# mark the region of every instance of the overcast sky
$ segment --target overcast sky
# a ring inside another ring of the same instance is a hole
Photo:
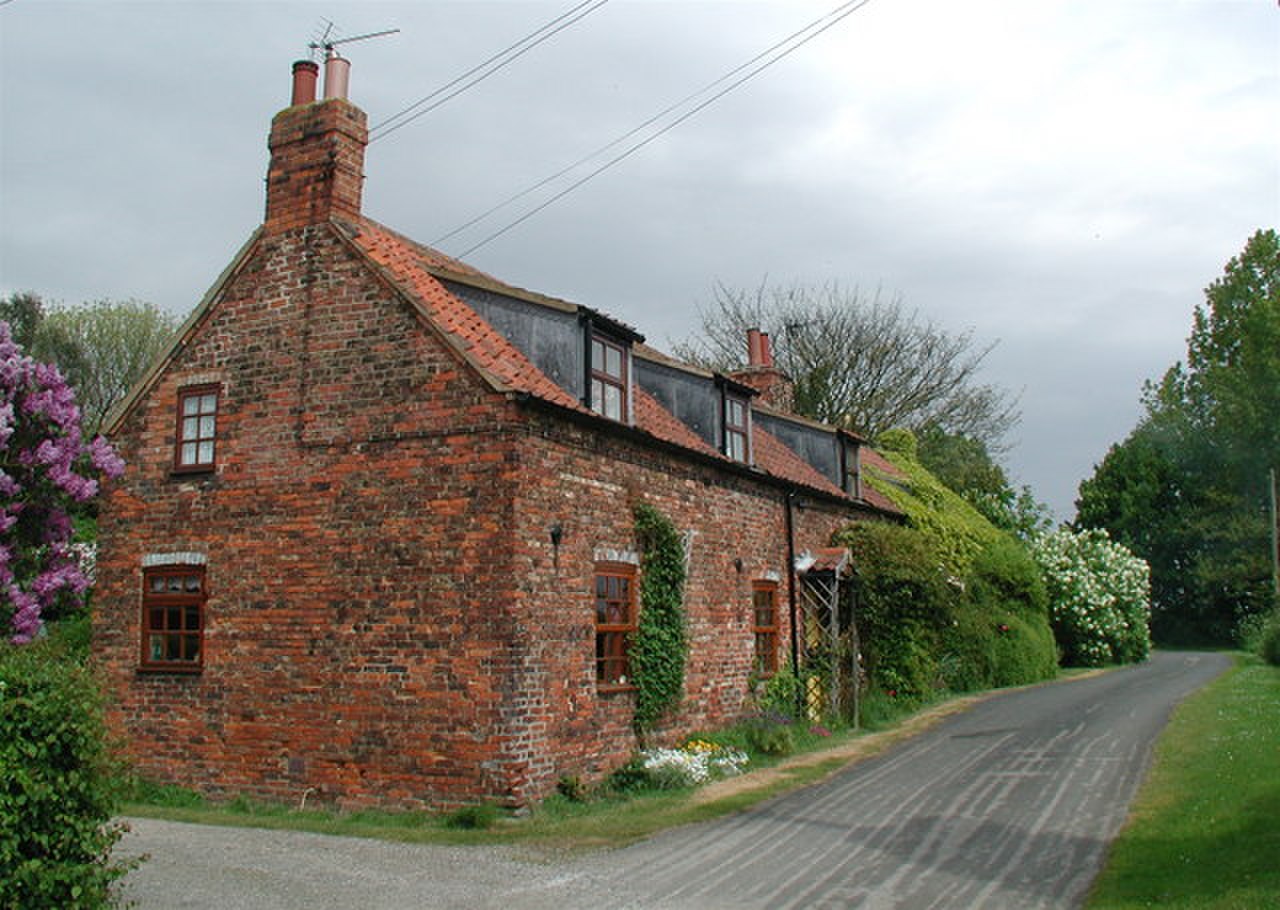
[[[598,308],[636,326],[659,348],[693,333],[714,284],[827,283],[895,295],[930,321],[996,345],[982,377],[1019,395],[1023,417],[1006,460],[1013,476],[1069,519],[1078,483],[1138,419],[1141,385],[1182,357],[1194,306],[1255,229],[1280,226],[1280,8],[1274,0],[876,0],[607,172],[466,258],[503,281]],[[9,0],[0,4],[0,295],[27,289],[63,303],[132,296],[185,315],[262,219],[268,121],[289,100],[290,68],[328,18],[342,37],[399,27],[399,35],[348,44],[352,98],[377,124],[574,6],[575,2],[248,3]],[[627,131],[838,6],[828,2],[672,2],[613,0],[469,91],[369,146],[364,213],[426,244]],[[455,255],[545,197],[532,200],[439,247]]]

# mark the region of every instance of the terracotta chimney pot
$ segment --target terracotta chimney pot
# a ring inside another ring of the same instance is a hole
[[[314,103],[316,97],[316,91],[319,69],[318,64],[308,59],[294,62],[292,71],[293,75],[291,106]]]

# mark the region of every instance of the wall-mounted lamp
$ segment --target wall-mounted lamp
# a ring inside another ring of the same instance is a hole
[[[733,564],[737,572],[740,574],[743,572],[744,566],[743,560],[739,557],[734,560]]]
[[[549,535],[553,550],[553,566],[557,574],[559,569],[559,548],[564,535],[564,529],[562,524],[558,522],[549,527]]]

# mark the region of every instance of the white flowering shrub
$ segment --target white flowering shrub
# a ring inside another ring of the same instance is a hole
[[[1150,652],[1150,573],[1147,563],[1110,538],[1105,530],[1091,529],[1079,532],[1061,529],[1039,537],[1032,545],[1032,553],[1042,569],[1050,603],[1051,622],[1066,665],[1096,666],[1112,662],[1134,662],[1144,660]]]
[[[640,753],[644,768],[653,786],[659,789],[676,789],[704,784],[712,780],[738,775],[744,771],[749,760],[745,752],[700,740],[695,740],[678,749],[652,749]]]

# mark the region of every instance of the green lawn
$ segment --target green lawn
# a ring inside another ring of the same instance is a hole
[[[1239,656],[1235,668],[1181,704],[1157,747],[1153,771],[1140,791],[1128,824],[1116,843],[1087,905],[1088,910],[1155,907],[1194,910],[1244,910],[1280,907],[1280,670],[1249,656]]]

